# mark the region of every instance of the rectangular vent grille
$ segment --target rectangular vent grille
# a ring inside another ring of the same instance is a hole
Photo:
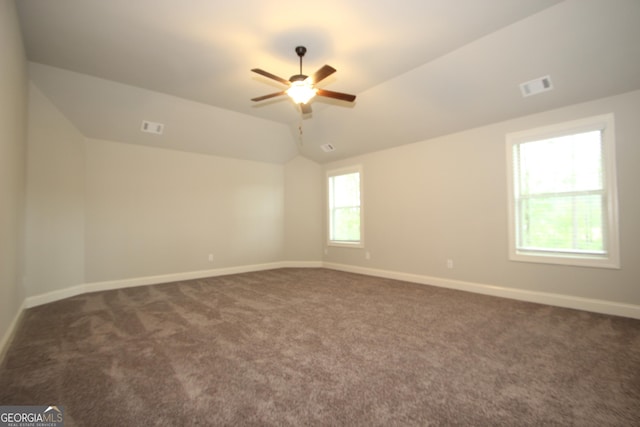
[[[163,132],[164,128],[164,124],[144,120],[141,127],[141,131],[154,134],[161,135]]]
[[[329,143],[321,145],[322,150],[325,152],[331,152],[335,150],[335,148],[332,144]]]
[[[549,91],[553,89],[553,85],[551,81],[550,76],[546,76],[542,77],[520,84],[521,93],[523,97],[526,97],[544,92]]]

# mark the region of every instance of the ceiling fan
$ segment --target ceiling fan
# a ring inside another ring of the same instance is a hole
[[[349,94],[321,89],[314,86],[337,70],[327,64],[322,67],[311,76],[302,75],[302,59],[307,50],[305,46],[296,46],[295,51],[299,57],[300,65],[300,70],[299,74],[291,76],[289,80],[282,78],[261,69],[257,68],[252,69],[251,71],[289,86],[288,89],[258,97],[251,99],[253,101],[260,101],[286,94],[297,104],[299,104],[303,114],[307,114],[311,112],[311,108],[308,103],[315,95],[351,102],[355,100],[357,96]]]

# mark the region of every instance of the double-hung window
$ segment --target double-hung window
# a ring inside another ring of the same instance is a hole
[[[328,244],[334,246],[363,247],[363,229],[362,188],[362,170],[360,166],[353,167],[327,172],[328,200]]]
[[[619,268],[617,208],[615,169],[614,124],[613,114],[610,114],[507,135],[507,143],[509,202],[509,255],[512,260],[598,267]]]

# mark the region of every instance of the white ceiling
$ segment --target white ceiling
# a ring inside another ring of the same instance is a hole
[[[321,163],[425,139],[515,117],[640,88],[640,0],[429,0],[367,1],[325,0],[321,2],[238,0],[227,2],[211,0],[18,0],[17,4],[33,81],[86,136],[197,152],[281,163],[300,153]],[[258,67],[285,78],[298,72],[297,44],[308,48],[303,71],[309,75],[326,63],[339,70],[320,84],[326,89],[357,94],[354,106],[320,97],[313,100],[313,115],[303,118],[286,96],[258,104],[249,99],[283,89],[276,83],[249,71]],[[550,74],[555,90],[533,97],[521,98],[518,83]],[[142,119],[164,122],[167,133],[160,137],[139,133]],[[326,154],[319,147],[328,142],[337,150]]]

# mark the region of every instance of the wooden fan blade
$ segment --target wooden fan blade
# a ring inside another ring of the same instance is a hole
[[[281,91],[279,92],[273,93],[258,97],[251,99],[253,101],[260,101],[278,96],[286,94],[286,92],[285,91]]]
[[[311,78],[313,84],[316,84],[327,77],[337,71],[335,69],[329,65],[325,65],[319,69]]]
[[[352,102],[356,99],[356,96],[354,95],[338,92],[331,91],[322,89],[317,89],[317,95],[341,100],[345,101]]]
[[[308,104],[301,103],[303,104],[299,104],[301,109],[302,114],[310,114],[312,111],[311,106]]]
[[[290,85],[289,81],[283,78],[277,76],[261,69],[255,68],[251,70],[251,71],[269,78],[277,81],[286,85]]]

